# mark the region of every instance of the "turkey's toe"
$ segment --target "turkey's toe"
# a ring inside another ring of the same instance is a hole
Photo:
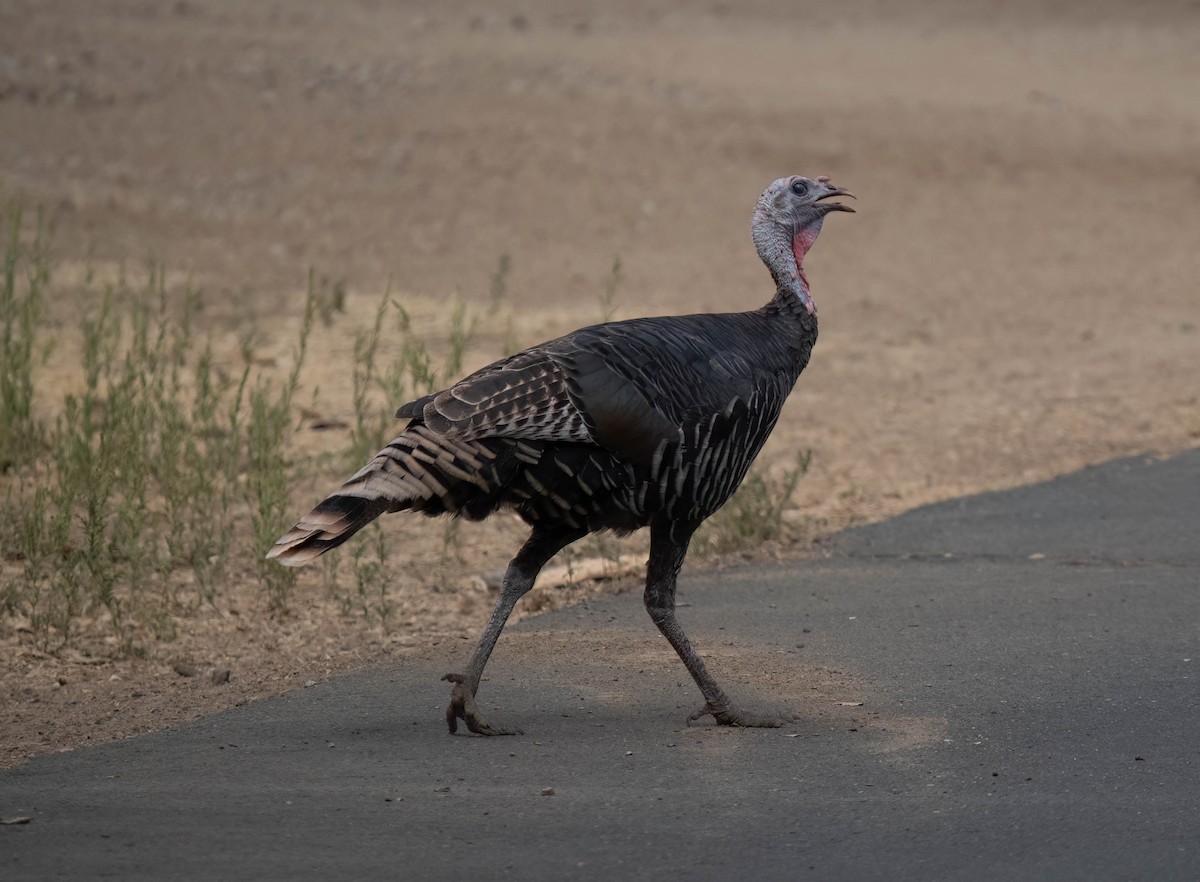
[[[452,691],[451,698],[446,710],[446,719],[450,734],[456,733],[459,718],[464,721],[469,731],[477,735],[488,736],[518,735],[523,734],[520,729],[510,729],[492,725],[487,720],[476,704],[473,691],[467,683],[467,679],[463,674],[449,673],[441,679],[455,683]]]
[[[766,715],[749,712],[731,705],[719,706],[707,703],[688,716],[688,725],[706,715],[711,715],[718,725],[745,727],[770,728],[777,728],[783,726],[787,720],[777,715]]]

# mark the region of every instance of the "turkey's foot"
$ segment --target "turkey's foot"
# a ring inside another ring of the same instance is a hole
[[[450,673],[441,678],[455,684],[452,690],[450,702],[446,710],[446,719],[450,734],[456,733],[459,718],[465,722],[469,731],[480,736],[498,736],[523,734],[520,729],[509,729],[491,725],[476,705],[473,692],[463,674]]]
[[[711,715],[717,724],[727,726],[772,728],[782,727],[786,722],[784,718],[774,715],[764,715],[749,712],[731,705],[720,706],[707,702],[703,706],[690,715],[687,722],[689,726],[695,721],[705,716]]]

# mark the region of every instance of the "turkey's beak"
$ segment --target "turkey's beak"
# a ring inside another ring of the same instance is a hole
[[[856,198],[853,193],[846,189],[838,187],[830,187],[828,192],[818,197],[815,201],[821,203],[827,199],[840,196],[844,196],[852,198]],[[823,203],[822,207],[828,212],[837,211],[842,211],[855,213],[855,209],[842,203]]]

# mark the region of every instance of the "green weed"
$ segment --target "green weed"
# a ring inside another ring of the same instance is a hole
[[[33,373],[38,329],[44,308],[44,290],[49,280],[48,235],[39,212],[32,243],[25,245],[21,238],[22,217],[20,207],[13,204],[8,213],[8,233],[5,239],[2,276],[0,280],[0,472],[6,472],[31,461],[45,446],[44,430],[33,416]]]
[[[605,281],[604,289],[599,299],[601,321],[607,322],[612,320],[617,310],[616,294],[622,280],[622,270],[623,266],[620,257],[616,257],[613,261],[609,274]]]
[[[5,347],[0,362],[0,407],[5,417],[0,438],[8,471],[4,486],[0,557],[10,570],[0,591],[0,621],[9,616],[26,618],[37,647],[53,651],[76,639],[83,618],[101,623],[119,654],[140,654],[148,641],[172,639],[178,615],[203,602],[214,602],[231,562],[239,567],[255,560],[288,524],[287,492],[293,479],[284,448],[290,436],[291,404],[316,306],[311,295],[292,371],[282,384],[252,370],[253,346],[244,342],[244,366],[230,377],[219,366],[210,340],[201,338],[195,325],[202,297],[190,283],[171,288],[161,267],[150,265],[140,288],[129,284],[124,273],[87,299],[97,304],[79,318],[80,366],[78,383],[42,411],[58,411],[53,423],[35,417],[41,303],[53,284],[44,227],[39,223],[30,247],[22,247],[20,213],[11,211],[0,294]],[[273,605],[284,603],[295,575],[275,566],[257,569]]]
[[[355,416],[346,457],[350,467],[357,469],[380,449],[399,429],[394,416],[396,405],[411,399],[438,391],[462,375],[466,355],[474,341],[477,322],[461,298],[456,298],[449,318],[441,368],[436,368],[436,357],[425,341],[413,333],[410,314],[391,296],[390,288],[384,294],[377,308],[372,326],[356,335],[353,374],[353,404]],[[379,364],[379,348],[389,308],[395,314],[395,330],[401,338],[401,358],[385,366]],[[450,519],[443,529],[443,566],[452,553],[460,561],[458,522]],[[492,282],[492,295],[497,301],[503,298],[508,262],[503,256]]]
[[[490,310],[493,314],[501,307],[507,297],[507,281],[511,266],[511,256],[504,252],[498,259],[498,265],[490,280]]]
[[[291,468],[284,452],[292,432],[292,404],[307,351],[307,346],[317,309],[317,301],[310,282],[310,289],[297,347],[293,355],[292,368],[282,386],[261,376],[249,393],[249,414],[245,438],[246,472],[246,493],[251,515],[252,532],[257,548],[266,549],[294,522],[288,495],[292,480]],[[298,577],[297,570],[278,566],[260,555],[256,559],[259,577],[267,592],[271,608],[285,609]]]

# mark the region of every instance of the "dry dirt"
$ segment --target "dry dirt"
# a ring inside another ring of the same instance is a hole
[[[228,337],[250,316],[264,323],[263,347],[284,362],[298,327],[308,267],[347,281],[349,314],[320,334],[303,381],[326,417],[347,417],[352,341],[388,283],[430,332],[454,292],[486,315],[489,279],[502,253],[511,255],[512,334],[525,345],[594,320],[613,258],[622,260],[617,316],[754,308],[772,293],[747,236],[750,207],[764,185],[784,173],[828,174],[858,194],[858,215],[835,215],[807,263],[821,317],[821,341],[764,456],[784,463],[796,448],[813,448],[813,467],[796,496],[800,517],[826,530],[956,495],[1034,481],[1127,453],[1176,451],[1200,440],[1200,10],[1196,3],[784,2],[682,4],[659,2],[380,3],[105,0],[0,0],[0,176],[7,191],[54,213],[60,274],[68,277],[87,261],[101,273],[152,254],[204,287],[207,322]],[[270,617],[252,579],[242,579],[147,660],[100,661],[80,653],[40,656],[18,630],[0,631],[0,767],[49,751],[158,728],[417,646],[451,639],[462,656],[489,602],[483,589],[428,590],[440,525],[394,524],[395,554],[417,561],[390,634],[337,614],[313,577],[301,585],[293,615]],[[446,579],[499,568],[521,534],[512,522],[467,529],[465,558]],[[477,364],[500,354],[506,330],[490,322],[470,358]],[[49,393],[67,375],[57,359],[39,380]],[[297,488],[298,507],[317,501],[325,485]],[[214,686],[208,668],[231,667],[231,682]],[[172,670],[180,659],[198,668],[193,678]],[[297,443],[335,444],[308,431]],[[81,304],[54,304],[65,319]]]

